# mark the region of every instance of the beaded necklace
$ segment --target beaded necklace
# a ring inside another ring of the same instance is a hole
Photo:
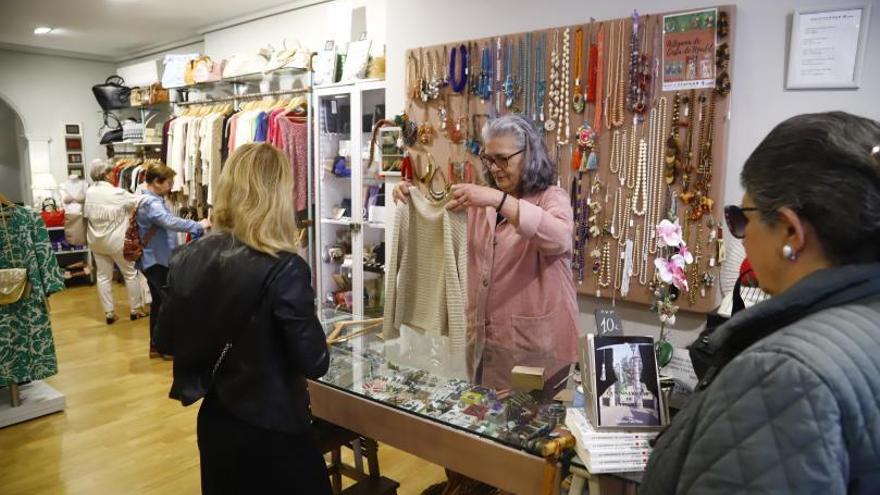
[[[625,53],[623,48],[624,42],[623,43],[624,26],[622,20],[617,27],[618,33],[615,42],[616,54],[613,56],[615,69],[614,81],[616,85],[612,97],[610,115],[610,123],[612,127],[619,127],[623,125],[624,121],[624,116],[625,90],[626,86],[624,68]]]
[[[506,55],[504,72],[506,73],[503,85],[503,92],[505,96],[504,104],[505,108],[511,108],[513,104],[514,84],[512,71],[513,59],[513,51],[509,41],[505,43],[505,50]]]
[[[502,49],[502,37],[497,37],[495,45],[495,80],[492,87],[494,95],[494,114],[492,118],[501,113],[501,108],[504,98],[502,98],[503,90],[502,86],[505,75],[505,72],[502,68],[504,53]]]
[[[633,126],[631,132],[629,147],[629,160],[626,178],[626,187],[630,189],[635,188],[638,168],[638,121],[634,118]]]
[[[521,38],[518,44],[517,63],[517,77],[515,83],[515,102],[518,102],[514,106],[515,110],[517,113],[521,112],[523,107],[522,102],[522,97],[525,85],[525,55],[524,42]]]
[[[583,112],[585,107],[585,100],[581,83],[581,67],[583,63],[583,46],[584,42],[583,29],[579,26],[575,32],[575,51],[574,64],[573,68],[575,75],[572,100],[572,107],[574,112],[579,114]]]
[[[452,89],[457,93],[462,93],[465,89],[467,85],[467,77],[468,55],[467,49],[463,43],[457,48],[453,47],[450,57],[450,64],[449,68],[450,72],[451,84]],[[461,59],[461,63],[457,66],[456,63],[457,54],[460,53]],[[458,69],[458,76],[456,76],[456,67],[461,67]]]
[[[620,228],[619,224],[620,220],[620,211],[622,208],[622,197],[620,188],[616,188],[614,197],[612,218],[610,228],[610,234],[613,239],[617,240],[620,236]]]
[[[549,132],[555,131],[557,126],[562,124],[557,120],[558,116],[559,92],[560,83],[559,60],[559,33],[556,29],[553,34],[553,47],[550,58],[550,87],[548,107],[548,116],[544,126],[545,130]]]
[[[606,240],[602,248],[600,268],[598,274],[598,279],[597,286],[603,288],[608,288],[611,283],[610,276],[611,278],[610,269],[610,243]]]
[[[546,83],[544,72],[545,68],[544,49],[545,51],[546,38],[546,34],[540,34],[536,43],[536,74],[535,78],[536,84],[536,121],[540,124],[537,128],[542,129],[545,118],[544,108],[545,100]]]
[[[620,144],[621,142],[620,151],[618,156],[619,166],[618,181],[621,188],[625,187],[629,159],[628,156],[628,132],[625,128],[621,133]]]
[[[603,104],[603,94],[604,61],[605,29],[605,24],[600,24],[597,39],[596,51],[595,68],[596,77],[594,82],[591,86],[591,90],[594,94],[595,110],[593,123],[593,127],[598,133],[602,126]],[[592,50],[591,52],[591,60],[592,58]]]
[[[557,128],[557,145],[564,145],[568,143],[571,134],[570,123],[570,113],[569,105],[570,103],[568,82],[570,78],[570,29],[566,28],[563,33],[563,42],[562,79],[560,100],[558,101],[559,125]]]
[[[637,10],[634,10],[632,16],[632,30],[630,46],[630,71],[629,91],[627,101],[627,109],[631,112],[635,112],[636,103],[639,98],[638,92],[639,82],[640,45],[639,40],[639,15]]]
[[[620,140],[621,134],[619,130],[615,129],[612,134],[611,145],[611,150],[609,164],[610,170],[612,174],[618,174],[620,170]]]
[[[664,151],[661,138],[666,135],[669,123],[667,119],[668,105],[666,96],[660,96],[656,108],[651,110],[657,114],[656,125],[652,137],[652,145],[653,149],[652,158],[653,163],[649,165],[651,189],[650,193],[651,211],[649,218],[649,225],[654,226],[659,224],[663,200],[663,188],[665,184],[663,173],[664,161]],[[657,239],[653,229],[649,234],[648,250],[651,254],[655,254],[657,250]]]
[[[524,103],[522,106],[523,111],[523,115],[527,117],[531,115],[532,105],[532,98],[531,77],[532,73],[531,69],[532,47],[532,35],[530,32],[525,35],[524,62],[524,69],[523,74],[524,80],[522,96]]]
[[[632,210],[634,215],[638,216],[642,216],[646,213],[647,205],[646,171],[647,169],[647,141],[643,138],[639,140],[638,153],[637,171],[633,196],[633,201]]]

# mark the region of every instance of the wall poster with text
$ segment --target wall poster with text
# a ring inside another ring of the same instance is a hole
[[[718,15],[718,9],[704,10],[663,16],[663,58],[662,62],[663,84],[663,91],[674,91],[694,89],[711,88],[715,87],[716,67],[716,22]]]

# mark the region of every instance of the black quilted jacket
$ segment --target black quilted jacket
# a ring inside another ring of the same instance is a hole
[[[698,385],[699,392],[658,439],[640,490],[643,495],[666,494],[880,494],[880,263],[822,270],[812,274],[781,295],[735,315],[728,323],[693,345],[691,351],[711,364]]]

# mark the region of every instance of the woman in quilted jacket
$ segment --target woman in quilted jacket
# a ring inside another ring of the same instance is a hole
[[[880,491],[880,198],[880,122],[841,112],[800,115],[786,120],[770,132],[745,163],[740,179],[745,190],[741,203],[724,209],[730,233],[742,240],[762,289],[774,297],[741,313],[691,346],[691,354],[710,365],[700,378],[695,397],[658,439],[641,486],[641,494],[719,494],[724,493],[865,494]]]

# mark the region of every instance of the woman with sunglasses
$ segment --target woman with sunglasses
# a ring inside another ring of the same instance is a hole
[[[709,366],[699,381],[696,395],[658,439],[641,486],[641,494],[703,493],[796,493],[851,494],[876,493],[880,484],[880,243],[880,123],[843,112],[794,116],[774,128],[746,161],[740,178],[745,190],[741,205],[725,208],[729,232],[742,240],[760,286],[774,297],[735,315],[731,320],[694,344],[690,351],[708,359]]]
[[[468,294],[467,311],[468,369],[477,383],[500,389],[510,388],[512,368],[517,365],[543,367],[546,377],[577,360],[577,310],[575,285],[571,273],[573,213],[567,193],[556,185],[556,166],[549,157],[543,137],[527,119],[517,115],[507,115],[490,121],[482,131],[485,149],[481,156],[486,186],[471,184],[453,184],[447,210],[468,212]],[[410,184],[403,183],[393,190],[395,201],[407,202]]]

